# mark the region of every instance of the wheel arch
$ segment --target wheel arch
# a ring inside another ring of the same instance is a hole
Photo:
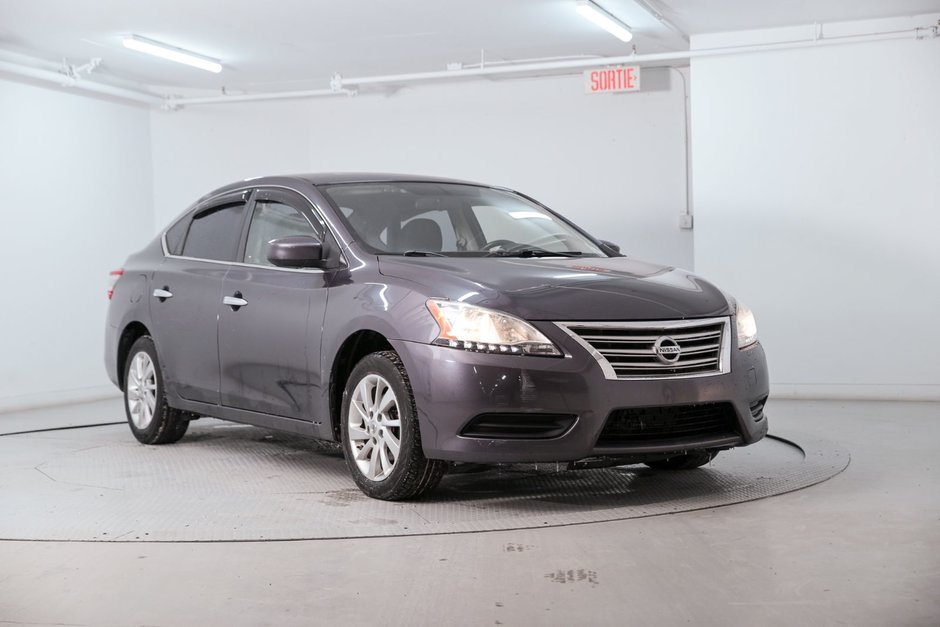
[[[125,366],[130,349],[133,345],[140,337],[151,335],[149,329],[142,323],[136,320],[127,324],[122,331],[118,341],[116,360],[116,371],[118,379],[119,388],[123,391],[125,386]]]
[[[356,364],[365,356],[374,352],[385,350],[394,350],[386,336],[379,332],[371,329],[361,329],[348,336],[341,345],[332,364],[329,388],[329,407],[332,432],[335,439],[339,441],[341,437],[340,429],[342,398],[348,378]]]

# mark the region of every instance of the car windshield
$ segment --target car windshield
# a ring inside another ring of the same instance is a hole
[[[510,192],[470,185],[427,182],[384,182],[329,185],[321,188],[337,208],[358,242],[372,253],[417,256],[595,257],[607,256],[591,239],[563,219],[531,201]]]

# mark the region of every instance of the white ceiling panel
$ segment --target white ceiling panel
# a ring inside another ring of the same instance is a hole
[[[662,13],[689,35],[697,34],[789,26],[808,24],[921,15],[940,11],[940,0],[646,0],[652,5],[662,7]]]

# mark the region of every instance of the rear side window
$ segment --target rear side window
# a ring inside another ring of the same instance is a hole
[[[192,220],[183,248],[183,256],[224,261],[234,261],[241,231],[242,219],[245,208],[245,203],[239,203],[211,208],[196,214]]]

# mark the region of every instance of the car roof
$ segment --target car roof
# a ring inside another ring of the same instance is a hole
[[[366,172],[336,172],[332,173],[311,173],[252,177],[220,187],[206,194],[196,201],[195,205],[199,205],[206,201],[230,192],[258,186],[289,186],[293,183],[303,182],[317,186],[357,183],[410,182],[425,182],[470,185],[500,189],[506,188],[456,179],[422,175]]]
[[[322,185],[371,182],[430,182],[468,184],[477,185],[477,183],[450,178],[419,175],[388,173],[360,172],[342,172],[338,173],[314,173],[294,175],[290,177],[304,180],[314,185]]]
[[[251,177],[226,186],[219,189],[238,188],[244,188],[252,185],[283,184],[286,180],[303,181],[316,186],[338,184],[382,182],[430,182],[490,186],[468,181],[450,178],[421,175],[393,173],[359,172],[333,172],[331,173],[308,173]]]

